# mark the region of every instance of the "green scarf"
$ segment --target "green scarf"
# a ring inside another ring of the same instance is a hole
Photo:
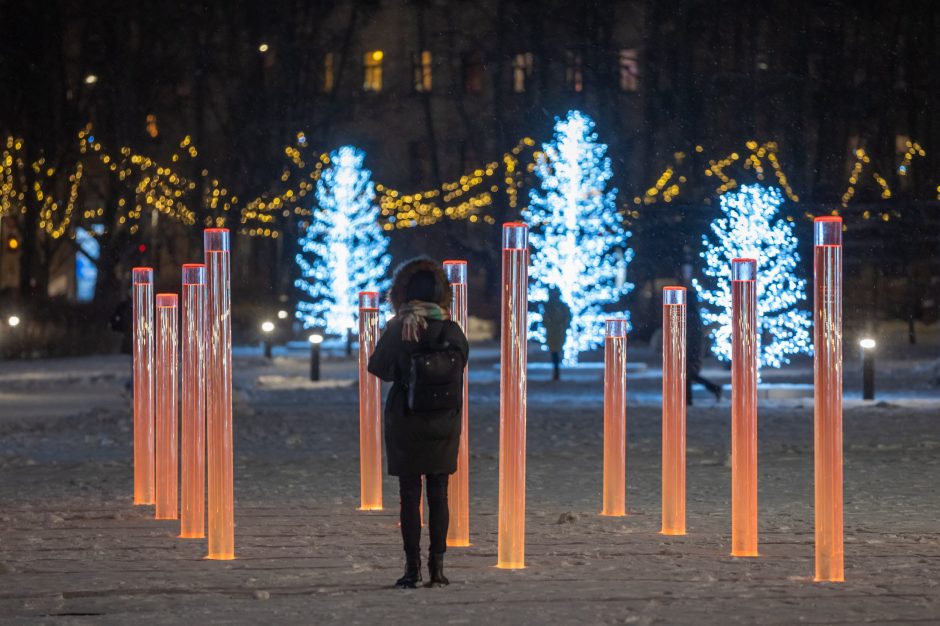
[[[435,303],[417,300],[412,300],[401,307],[398,312],[398,316],[402,319],[402,341],[419,341],[421,333],[427,328],[428,320],[444,320],[449,318],[447,311]]]

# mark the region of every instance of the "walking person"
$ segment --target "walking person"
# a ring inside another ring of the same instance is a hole
[[[546,336],[546,345],[551,355],[553,367],[553,381],[560,381],[560,367],[568,329],[572,318],[570,309],[561,298],[560,290],[556,287],[551,287],[548,292],[548,297],[543,310],[543,320]]]
[[[449,319],[450,285],[439,263],[425,257],[404,262],[395,272],[389,298],[396,315],[388,324],[369,360],[368,371],[382,379],[393,383],[386,400],[384,415],[388,473],[399,478],[401,531],[406,561],[405,574],[394,584],[398,588],[414,588],[422,581],[420,548],[421,522],[419,507],[422,490],[420,477],[425,476],[429,513],[429,586],[443,586],[450,583],[442,571],[449,520],[448,497],[448,477],[456,471],[460,436],[464,370],[468,354],[468,343],[459,325]]]
[[[722,385],[714,383],[701,375],[704,348],[703,344],[704,336],[704,330],[696,292],[689,286],[687,290],[687,334],[686,338],[687,358],[687,405],[693,405],[693,383],[697,382],[703,385],[708,391],[714,395],[717,401],[721,401],[723,390]]]

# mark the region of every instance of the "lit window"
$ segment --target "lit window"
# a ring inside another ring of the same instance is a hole
[[[322,91],[325,93],[331,93],[334,88],[334,55],[331,51],[324,55],[323,64],[322,87]]]
[[[621,92],[636,92],[638,88],[639,67],[637,49],[621,49],[619,56],[619,87]]]
[[[364,71],[363,90],[369,92],[379,92],[382,88],[382,62],[384,55],[383,51],[379,50],[366,52],[364,56]]]
[[[513,83],[513,91],[516,93],[524,93],[527,89],[527,82],[533,71],[533,54],[529,52],[516,54],[513,59],[512,69]]]
[[[571,50],[567,50],[565,54],[566,63],[565,78],[565,83],[566,87],[569,91],[580,92],[583,90],[583,59],[580,51]]]
[[[483,88],[483,84],[484,64],[482,54],[478,52],[475,52],[464,55],[463,60],[463,84],[465,93],[480,93]]]
[[[159,133],[156,116],[153,114],[148,114],[146,117],[146,131],[151,138],[156,138]]]
[[[430,51],[424,51],[413,53],[413,78],[415,91],[420,92],[430,92],[432,88],[432,55]]]

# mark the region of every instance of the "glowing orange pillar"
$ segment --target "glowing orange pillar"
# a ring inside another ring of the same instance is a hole
[[[382,468],[380,380],[367,371],[368,360],[375,348],[378,338],[379,314],[379,296],[378,292],[364,291],[359,293],[359,389],[360,411],[360,491],[361,502],[360,510],[382,510]]]
[[[464,369],[464,377],[461,419],[461,432],[456,473],[450,477],[448,498],[450,523],[448,528],[447,545],[454,547],[465,547],[470,545],[469,528],[469,470],[468,447],[468,369]],[[450,317],[466,332],[467,328],[467,262],[463,260],[444,261],[443,266],[452,290]]]
[[[662,535],[682,535],[686,534],[685,521],[686,426],[686,289],[682,287],[665,287],[663,291],[663,398],[662,433]]]
[[[732,328],[731,332],[732,350],[732,555],[740,557],[758,556],[757,498],[757,368],[756,303],[756,259],[740,258],[731,261]]]
[[[228,228],[211,228],[204,231],[207,291],[207,318],[206,407],[208,519],[208,559],[234,560],[233,438],[232,425],[232,379],[230,241]]]
[[[132,269],[133,321],[133,378],[134,430],[134,505],[154,504],[154,391],[153,387],[154,337],[154,302],[153,269],[149,267],[137,267]]]
[[[814,222],[814,444],[815,468],[815,581],[844,581],[842,439],[842,220],[838,217],[819,217]]]
[[[178,514],[178,390],[178,294],[156,294],[155,420],[155,519],[178,519]]]
[[[512,221],[503,225],[501,320],[500,426],[499,470],[498,551],[497,567],[509,569],[523,568],[525,549],[525,502],[527,350],[528,225]]]
[[[202,264],[185,264],[182,268],[182,305],[183,309],[182,336],[182,416],[181,443],[181,498],[180,513],[182,538],[201,538],[205,536],[205,421],[206,291],[206,266]]]
[[[626,469],[626,374],[627,320],[621,318],[606,320],[605,339],[604,399],[604,446],[603,469],[603,505],[601,515],[610,516],[622,516],[626,514],[625,502],[626,496],[625,475]]]

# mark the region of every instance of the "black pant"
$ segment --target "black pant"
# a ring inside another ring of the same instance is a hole
[[[406,555],[413,560],[420,558],[421,521],[419,508],[422,492],[421,475],[399,476],[401,531]],[[443,554],[446,550],[446,539],[449,523],[448,492],[449,474],[432,474],[426,476],[427,496],[429,512],[429,520],[430,554]]]
[[[693,373],[689,372],[687,375],[687,405],[693,405],[693,396],[692,389],[695,382],[702,384],[708,391],[715,395],[719,392],[721,386],[706,379],[698,373]]]

